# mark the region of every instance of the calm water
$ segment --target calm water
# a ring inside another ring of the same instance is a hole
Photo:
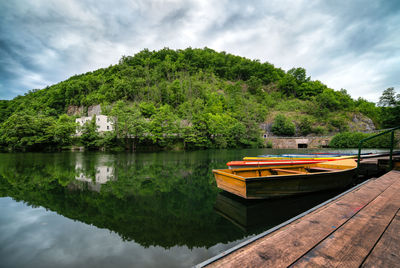
[[[215,168],[225,168],[226,162],[260,154],[299,152],[298,150],[285,150],[258,149],[254,150],[230,150],[186,152],[119,154],[93,153],[11,154],[0,154],[0,267],[188,267],[201,262],[330,198],[339,192],[322,193],[292,198],[264,201],[245,202],[241,199],[220,191],[216,186],[211,170]]]

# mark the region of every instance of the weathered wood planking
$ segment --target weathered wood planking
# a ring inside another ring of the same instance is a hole
[[[370,181],[364,185],[305,216],[278,230],[242,248],[237,250],[226,256],[210,264],[210,266],[249,267],[258,267],[262,266],[273,267],[286,267],[292,264],[302,257],[343,225],[343,226],[356,214],[376,199],[382,201],[386,198],[377,198],[392,186],[400,176],[399,172],[393,171],[386,174],[378,179]]]
[[[396,267],[400,266],[400,212],[398,211],[396,215],[384,233],[381,238],[375,246],[370,254],[366,259],[361,267]]]
[[[400,181],[393,184],[358,213],[329,236],[295,263],[292,267],[308,267],[312,266],[327,267],[357,267],[361,265],[368,254],[378,240],[397,212],[400,206]]]

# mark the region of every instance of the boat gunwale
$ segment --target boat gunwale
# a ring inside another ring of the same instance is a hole
[[[279,179],[283,179],[286,177],[309,177],[315,175],[324,174],[328,174],[344,172],[354,171],[358,168],[355,167],[354,168],[342,169],[335,170],[329,171],[317,172],[302,174],[289,174],[277,175],[273,175],[258,177],[245,177],[231,173],[225,172],[222,170],[230,170],[228,169],[219,169],[213,170],[213,173],[217,173],[221,175],[223,175],[246,182],[248,181],[252,181],[270,179],[275,180]],[[251,168],[251,170],[250,171],[254,170],[258,170],[261,168]],[[262,168],[265,169],[272,169],[270,168]],[[242,170],[246,170],[248,169],[244,169]]]

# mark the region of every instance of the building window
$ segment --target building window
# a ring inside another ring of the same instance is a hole
[[[109,126],[107,126],[107,130],[109,130]]]

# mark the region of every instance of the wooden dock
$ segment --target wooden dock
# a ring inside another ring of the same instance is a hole
[[[213,258],[198,265],[198,267],[208,266],[213,267],[338,267],[400,267],[400,171],[393,170],[376,179],[372,179],[313,209],[252,239],[248,243],[244,243]]]

